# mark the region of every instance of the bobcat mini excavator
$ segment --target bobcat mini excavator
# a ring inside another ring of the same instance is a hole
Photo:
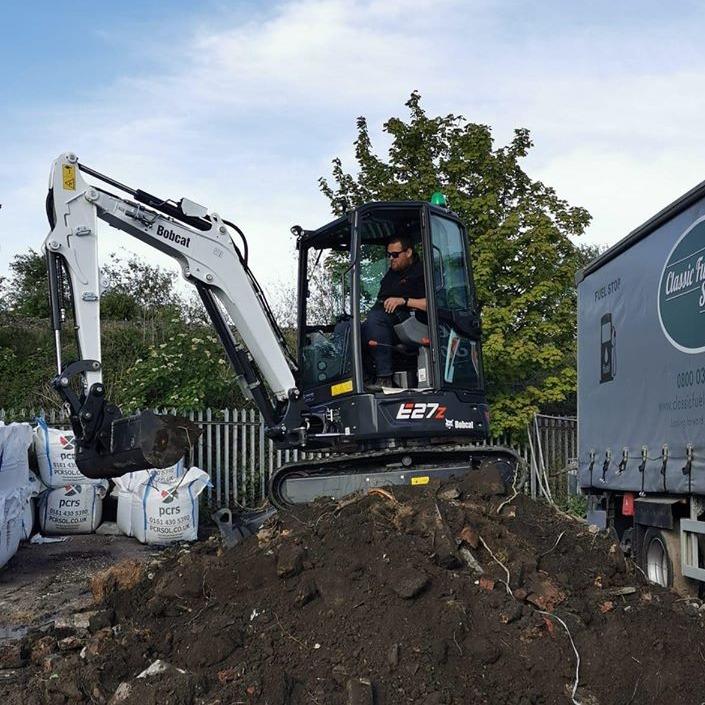
[[[270,479],[269,498],[275,506],[309,502],[320,496],[336,498],[379,485],[427,485],[431,479],[457,476],[491,463],[510,481],[520,464],[513,450],[479,444],[488,440],[489,416],[484,387],[479,320],[464,226],[438,193],[431,202],[377,202],[364,205],[313,231],[294,226],[298,252],[298,334],[296,355],[292,355],[248,263],[248,243],[239,227],[189,200],[169,201],[127,186],[80,163],[73,153],[65,153],[53,162],[46,208],[51,230],[45,242],[58,372],[52,383],[67,406],[76,440],[76,464],[90,478],[116,477],[130,471],[173,464],[191,448],[199,430],[186,419],[147,412],[127,417],[106,398],[102,377],[100,325],[101,286],[98,257],[98,219],[176,259],[186,280],[195,286],[244,393],[262,413],[267,435],[278,448],[322,451],[321,457],[283,465]],[[372,391],[365,385],[367,349],[363,350],[361,324],[378,295],[380,280],[387,268],[386,244],[399,236],[409,238],[423,264],[427,312],[409,312],[395,327],[393,387]],[[73,309],[78,359],[67,363],[62,360],[61,331],[69,302]]]

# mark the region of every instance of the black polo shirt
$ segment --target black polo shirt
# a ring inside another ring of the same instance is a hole
[[[380,305],[385,300],[390,297],[394,297],[422,299],[426,297],[423,267],[420,259],[416,256],[411,265],[402,271],[388,270],[382,279],[376,305]]]

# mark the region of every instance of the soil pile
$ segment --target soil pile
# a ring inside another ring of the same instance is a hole
[[[418,489],[378,490],[337,503],[324,502],[279,515],[258,534],[226,552],[215,538],[184,550],[170,550],[149,566],[119,565],[92,580],[99,607],[46,634],[33,634],[16,644],[14,682],[0,685],[0,701],[13,705],[85,703],[137,705],[161,704],[332,705],[458,705],[462,704],[529,705],[578,702],[584,705],[615,705],[701,703],[705,682],[702,615],[698,602],[646,585],[642,575],[627,564],[613,539],[522,496],[511,498],[497,475],[485,470],[458,482]],[[573,696],[578,651],[580,686]]]

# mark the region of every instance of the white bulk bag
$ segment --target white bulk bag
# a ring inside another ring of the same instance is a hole
[[[117,495],[118,504],[116,521],[118,528],[125,536],[133,536],[132,523],[132,502],[133,496],[139,487],[149,481],[150,477],[149,473],[145,471],[137,471],[139,472],[128,473],[119,477],[113,478],[116,492],[113,496]]]
[[[28,474],[27,499],[22,513],[21,522],[21,540],[27,540],[31,538],[36,520],[36,503],[35,498],[47,489],[35,473],[30,470]]]
[[[93,485],[80,483],[68,484],[63,487],[50,489],[40,495],[38,507],[40,531],[44,534],[77,534],[94,532],[101,522],[102,518],[102,503],[107,489],[105,485]]]
[[[13,423],[8,425],[0,424],[0,492],[10,492],[27,485],[29,469],[28,450],[32,440],[32,430],[30,425],[25,423]]]
[[[40,418],[34,433],[34,446],[41,480],[48,488],[60,488],[66,485],[78,483],[82,484],[101,485],[105,482],[99,479],[91,479],[82,474],[75,463],[75,439],[72,431],[49,428],[44,419]]]
[[[152,478],[153,477],[155,482],[161,484],[174,483],[179,481],[183,477],[186,472],[185,467],[185,460],[183,458],[173,465],[162,469],[153,469],[146,471]]]
[[[0,524],[0,568],[6,564],[16,553],[19,546],[21,531],[21,518],[17,516],[8,521]]]
[[[7,563],[17,551],[20,539],[21,529],[21,513],[26,489],[22,488],[5,493],[0,493],[0,567]]]
[[[130,492],[130,509],[132,533],[140,542],[150,544],[166,544],[181,541],[193,541],[197,539],[199,515],[199,495],[210,483],[208,474],[192,466],[178,482],[159,484],[153,477]]]
[[[32,497],[28,497],[25,502],[25,504],[20,517],[21,529],[21,533],[20,540],[29,540],[33,532],[33,528],[35,523],[36,513],[35,501]]]

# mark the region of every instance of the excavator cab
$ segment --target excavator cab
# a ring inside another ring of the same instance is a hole
[[[520,462],[512,450],[487,445],[490,424],[482,368],[481,331],[465,228],[456,215],[441,202],[382,202],[366,204],[313,232],[295,228],[299,256],[298,356],[299,370],[297,381],[308,414],[322,422],[319,432],[309,434],[306,447],[332,449],[335,455],[294,462],[279,469],[270,481],[270,499],[279,506],[310,502],[321,496],[338,497],[380,486],[428,484],[431,480],[459,476],[489,464],[509,483],[514,477]],[[395,317],[392,350],[392,385],[379,389],[368,385],[374,370],[374,350],[380,343],[364,333],[366,319],[378,304],[381,281],[390,266],[386,247],[400,238],[411,245],[422,266],[426,309],[402,310]]]
[[[330,429],[334,427],[341,444],[370,447],[391,445],[404,438],[452,438],[460,436],[474,440],[487,438],[488,414],[482,374],[480,326],[465,229],[455,214],[445,207],[422,202],[369,203],[314,231],[297,230],[299,258],[298,337],[299,385],[303,398],[312,411],[323,411]],[[382,343],[365,335],[365,320],[373,309],[381,312],[380,285],[389,267],[387,244],[400,240],[411,244],[423,270],[426,310],[399,307],[390,317],[394,330],[393,343]],[[381,344],[392,348],[393,385],[372,391],[369,381],[374,378],[375,353]]]

